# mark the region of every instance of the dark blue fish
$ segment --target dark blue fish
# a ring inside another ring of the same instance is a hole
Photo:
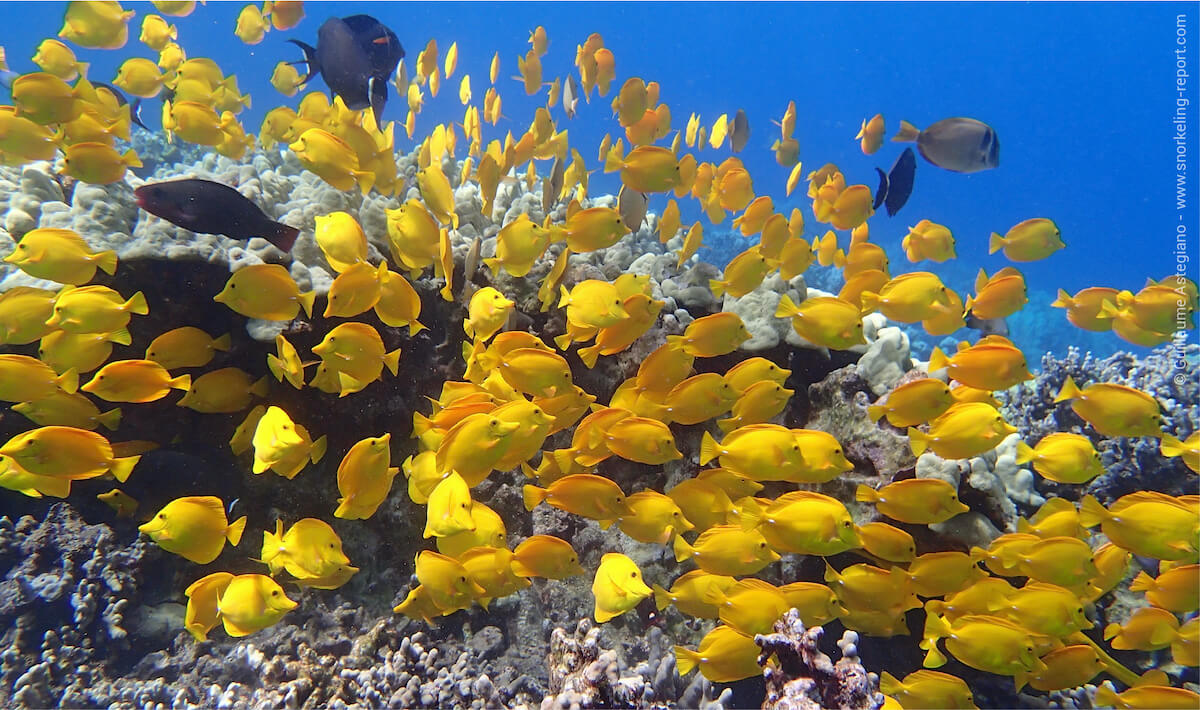
[[[306,82],[319,74],[330,89],[331,96],[340,96],[350,110],[360,110],[371,106],[377,123],[381,123],[383,110],[387,100],[387,83],[405,53],[395,33],[373,17],[365,15],[354,15],[349,17],[328,19],[319,28],[316,48],[295,39],[287,40],[304,50],[305,60],[292,64],[306,64],[307,74],[301,81]]]
[[[873,208],[878,209],[881,204],[885,205],[888,216],[893,216],[905,205],[911,194],[915,175],[915,154],[911,148],[906,148],[893,165],[889,173],[885,174],[881,169],[876,168],[880,178],[879,186],[875,194]]]

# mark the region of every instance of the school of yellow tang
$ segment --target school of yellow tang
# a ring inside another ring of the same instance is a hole
[[[542,27],[517,62],[522,91],[548,97],[522,134],[483,140],[501,116],[498,52],[492,61],[481,113],[476,99],[481,83],[464,74],[456,97],[466,106],[462,122],[434,126],[417,144],[420,199],[400,204],[386,215],[391,261],[367,262],[367,236],[353,216],[341,211],[316,218],[316,242],[336,272],[323,312],[314,318],[314,293],[302,292],[283,265],[238,269],[215,299],[244,317],[317,322],[374,312],[386,326],[420,332],[421,302],[410,281],[432,270],[445,300],[465,302],[462,379],[445,382],[426,410],[413,415],[413,454],[392,466],[392,433],[366,437],[342,454],[329,513],[338,519],[366,520],[384,503],[402,472],[408,497],[425,511],[424,537],[434,539],[414,560],[418,584],[394,611],[429,622],[530,586],[530,578],[561,579],[587,573],[569,541],[538,534],[508,548],[505,520],[471,494],[492,473],[520,469],[527,478],[522,497],[669,549],[686,569],[674,580],[644,581],[636,563],[620,553],[606,553],[594,573],[595,620],[617,617],[652,596],[659,609],[719,622],[694,649],[675,647],[679,672],[728,682],[762,673],[753,637],[795,607],[809,626],[836,621],[870,636],[907,635],[906,611],[923,608],[924,669],[901,678],[882,672],[889,707],[975,707],[968,684],[937,669],[950,657],[1042,692],[1079,686],[1106,674],[1130,689],[1096,699],[1120,707],[1197,707],[1200,695],[1168,685],[1161,671],[1137,674],[1112,658],[1098,637],[1117,650],[1167,651],[1178,665],[1200,665],[1200,496],[1136,491],[1106,506],[1085,495],[1079,505],[1053,497],[1017,529],[969,551],[920,550],[909,532],[882,520],[858,526],[842,500],[810,490],[855,468],[833,436],[776,424],[794,391],[785,387],[790,371],[762,357],[693,375],[696,360],[734,354],[750,336],[737,314],[704,315],[643,360],[606,403],[574,384],[571,372],[626,350],[655,325],[663,302],[653,299],[649,276],[563,283],[570,255],[611,247],[642,225],[648,196],[667,200],[657,225],[662,243],[683,235],[680,266],[702,246],[702,223],[682,224],[678,200],[692,199],[711,225],[731,217],[735,230],[757,240],[708,285],[717,297],[753,292],[772,272],[790,280],[814,263],[841,268],[846,284],[836,296],[780,301],[775,317],[787,319],[802,339],[830,350],[864,344],[863,315],[921,324],[931,335],[953,334],[970,312],[982,318],[1006,318],[1028,302],[1023,274],[1012,265],[988,275],[983,270],[965,298],[928,271],[892,273],[888,255],[869,239],[872,191],[829,163],[804,176],[791,103],[773,148],[789,194],[807,180],[813,219],[828,229],[806,239],[805,215],[777,212],[737,157],[699,158],[705,152],[745,147],[750,125],[744,112],[676,128],[659,84],[636,77],[619,82],[614,55],[596,33],[575,47],[573,71],[545,81],[550,41]],[[233,367],[191,374],[231,340],[187,325],[159,334],[139,360],[110,360],[113,345],[130,343],[129,321],[154,307],[142,295],[89,284],[97,270],[117,271],[113,252],[94,252],[78,234],[64,229],[32,229],[4,260],[62,289],[14,288],[0,295],[0,339],[6,346],[37,345],[38,356],[0,354],[0,398],[37,425],[0,446],[0,485],[29,496],[68,497],[73,480],[137,475],[139,453],[152,443],[112,444],[96,430],[120,427],[121,408],[102,411],[92,397],[129,408],[183,390],[179,404],[203,413],[247,413],[229,443],[251,472],[292,479],[327,454],[326,438],[271,402],[272,387],[354,396],[403,365],[400,350],[388,352],[370,324],[348,320],[331,328],[309,357],[279,335],[263,369],[280,385]],[[119,182],[137,155],[117,152],[115,139],[128,140],[131,109],[85,78],[86,67],[57,39],[45,39],[33,60],[41,69],[13,81],[13,105],[0,110],[0,157],[5,165],[52,158],[61,150],[65,173],[88,183]],[[991,395],[1032,379],[1024,352],[999,334],[960,343],[957,352],[931,354],[931,375],[897,387],[863,414],[906,431],[913,453],[965,460],[992,450],[1012,432]],[[358,571],[330,524],[315,518],[260,523],[263,574],[204,575],[186,590],[186,627],[199,640],[219,624],[231,636],[244,636],[279,622],[296,605],[276,579],[282,575],[303,588],[337,589]],[[256,143],[236,115],[251,102],[210,57],[187,57],[167,19],[145,15],[139,40],[160,55],[124,61],[112,84],[139,98],[170,90],[161,121],[168,137],[239,159]],[[540,184],[543,207],[567,201],[566,219],[538,224],[524,214],[501,226],[491,272],[523,278],[555,242],[565,244],[540,288],[541,310],[561,309],[567,328],[550,343],[529,332],[505,329],[518,304],[496,288],[454,289],[449,231],[458,228],[452,185],[475,180],[489,220],[501,180]],[[395,128],[318,91],[268,112],[256,140],[288,146],[306,168],[339,190],[400,194]],[[1098,287],[1057,298],[1072,324],[1148,346],[1193,326],[1197,287],[1183,279],[1151,281],[1138,293]],[[1150,394],[1118,384],[1066,380],[1054,402],[1065,402],[1102,437],[1155,437],[1194,472],[1200,456],[1197,434],[1164,432],[1159,404]],[[212,495],[177,497],[139,526],[157,545],[198,565],[239,544],[247,523]],[[949,483],[934,478],[857,486],[856,500],[909,527],[938,524],[968,510]],[[1076,486],[1105,472],[1091,438],[1065,431],[1020,444],[1017,457],[1044,478]],[[114,2],[69,2],[61,38],[87,49],[124,47],[134,13]],[[434,39],[395,87],[408,102],[404,133],[416,137],[416,117],[457,69],[457,43],[442,57]],[[595,468],[610,458],[660,467],[697,448],[702,471],[666,491],[647,486],[628,493]],[[989,241],[1012,262],[1037,261],[1066,246],[1051,219],[1031,217]],[[1131,588],[1148,602],[1125,622],[1094,631],[1086,609],[1132,573],[1131,557],[1160,560],[1157,576],[1138,572]],[[560,102],[568,118],[612,94],[611,108],[622,134],[582,153],[550,113]],[[823,579],[775,585],[754,576],[786,554],[828,557],[851,551],[866,561],[837,570],[827,562]],[[250,45],[304,17],[301,2],[269,2],[239,14],[236,34]],[[947,227],[922,219],[909,232],[902,249],[910,263],[955,259],[955,239]],[[624,184],[618,207],[589,206],[586,153]],[[878,150],[886,132],[881,114],[863,122],[856,139],[866,154]],[[281,62],[271,82],[286,97],[299,90],[298,74]],[[100,496],[119,515],[135,515],[137,502],[116,488]],[[195,2],[153,2],[166,15],[188,15]],[[797,485],[772,499],[756,496],[769,481]],[[566,448],[548,448],[547,440],[571,432]],[[1186,302],[1186,322],[1177,321],[1177,302]],[[893,140],[913,140],[910,123]]]

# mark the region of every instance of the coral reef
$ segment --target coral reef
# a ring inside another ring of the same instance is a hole
[[[821,626],[806,629],[796,609],[790,609],[775,625],[773,633],[756,635],[755,642],[761,647],[760,661],[763,665],[767,691],[763,706],[783,710],[818,710],[822,708],[837,708],[875,710],[883,706],[884,699],[878,688],[878,676],[867,672],[859,659],[857,650],[858,634],[852,631],[845,631],[838,644],[842,656],[835,662],[818,648],[818,644],[824,632]]]

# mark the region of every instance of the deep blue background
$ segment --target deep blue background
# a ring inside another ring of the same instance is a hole
[[[171,18],[190,57],[211,56],[253,96],[253,109],[240,116],[252,133],[269,107],[300,100],[281,97],[267,82],[277,60],[301,58],[288,36],[315,43],[316,27],[329,16],[369,12],[394,29],[408,52],[410,68],[429,37],[436,38],[443,54],[453,40],[459,43],[458,71],[418,118],[418,139],[438,121],[462,120],[456,89],[462,73],[470,72],[476,101],[481,104],[493,51],[501,52],[500,91],[507,120],[484,129],[485,140],[524,131],[546,93],[527,99],[513,76],[531,29],[544,24],[552,42],[543,63],[546,82],[573,69],[575,46],[597,31],[616,57],[618,85],[631,75],[658,81],[678,129],[693,110],[709,125],[720,113],[746,109],[753,135],[741,157],[751,170],[758,194],[772,194],[781,212],[809,201],[782,199],[787,170],[775,163],[769,148],[778,131],[769,121],[780,116],[790,99],[798,104],[797,132],[806,172],[832,160],[844,170],[849,181],[875,185],[874,166],[889,167],[902,147],[888,142],[876,156],[863,156],[853,139],[861,120],[881,111],[891,136],[902,117],[922,127],[947,116],[970,115],[992,124],[1001,139],[1001,168],[970,176],[948,173],[919,160],[915,194],[898,217],[877,216],[871,220],[872,239],[890,249],[893,273],[930,267],[965,295],[980,265],[992,272],[1008,264],[1000,254],[986,255],[987,236],[1033,216],[1055,219],[1069,248],[1040,263],[1023,265],[1033,300],[1013,326],[1031,347],[1061,347],[1077,340],[1099,351],[1129,347],[1113,335],[1085,336],[1046,304],[1059,286],[1071,292],[1093,284],[1138,289],[1149,275],[1160,279],[1175,267],[1176,179],[1174,142],[1176,14],[1188,14],[1192,81],[1200,81],[1200,22],[1195,3],[1062,4],[836,3],[809,4],[631,3],[407,4],[311,2],[304,22],[289,32],[272,32],[257,46],[245,46],[232,33],[242,3],[209,3],[185,18]],[[12,70],[34,71],[30,58],[41,39],[58,33],[64,4],[0,3],[0,25]],[[944,265],[909,265],[898,246],[908,227],[924,217],[950,226],[958,240],[958,260]],[[553,113],[590,165],[603,133],[620,131],[608,108],[612,95],[583,107],[571,123],[557,107]],[[78,50],[80,58],[93,64],[89,77],[108,82],[128,56],[157,56],[137,41],[142,14],[154,10],[148,3],[125,3],[140,14],[130,25],[131,40],[121,51]],[[1185,213],[1193,257],[1200,256],[1195,207]],[[394,96],[385,117],[402,123],[408,109]],[[595,174],[592,193],[616,189],[614,178]],[[698,157],[719,162],[729,152],[704,149]],[[159,102],[150,101],[144,115],[156,126]],[[705,232],[718,240],[727,223]],[[826,229],[809,220],[809,237]],[[1189,155],[1188,173],[1195,178],[1197,162]],[[655,197],[651,209],[661,209],[666,198]],[[413,145],[402,137],[398,150]]]

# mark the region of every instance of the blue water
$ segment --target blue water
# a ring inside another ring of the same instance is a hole
[[[459,44],[458,72],[418,118],[418,134],[443,121],[461,120],[457,79],[470,72],[477,103],[487,88],[487,70],[493,51],[501,52],[500,88],[506,120],[484,130],[485,140],[523,132],[546,93],[528,99],[512,76],[531,29],[544,25],[552,43],[543,63],[546,82],[572,71],[576,45],[597,31],[616,57],[618,84],[631,75],[657,81],[679,129],[693,110],[709,125],[720,114],[746,110],[753,130],[749,145],[739,156],[749,167],[758,194],[772,194],[777,210],[810,206],[802,195],[782,196],[788,169],[776,164],[769,147],[779,133],[769,120],[780,118],[789,100],[797,101],[797,137],[806,171],[836,162],[850,181],[876,185],[875,165],[887,169],[904,146],[888,143],[875,156],[864,156],[853,139],[861,120],[882,112],[891,136],[902,118],[922,127],[947,116],[972,116],[993,125],[1002,143],[1000,169],[967,176],[944,171],[920,160],[912,198],[898,216],[871,219],[871,239],[889,249],[893,273],[930,268],[965,295],[981,265],[990,273],[1008,264],[1001,254],[987,255],[987,235],[1034,216],[1052,218],[1069,247],[1039,263],[1023,265],[1032,301],[1011,325],[1027,347],[1059,350],[1076,341],[1100,352],[1132,348],[1112,334],[1086,334],[1068,325],[1061,310],[1047,308],[1054,292],[1101,285],[1137,290],[1148,277],[1161,278],[1176,270],[1176,228],[1187,229],[1188,275],[1197,278],[1196,208],[1177,209],[1177,173],[1195,179],[1197,142],[1192,138],[1180,172],[1175,145],[1177,13],[1196,24],[1195,3],[878,4],[874,3],[793,4],[529,3],[498,5],[423,3],[308,3],[306,20],[291,31],[269,33],[261,44],[247,47],[232,32],[241,3],[210,3],[185,18],[171,18],[190,57],[211,56],[253,96],[253,108],[239,117],[253,133],[270,107],[299,102],[279,95],[268,82],[276,62],[301,58],[289,36],[315,43],[317,26],[329,16],[368,12],[394,29],[408,53],[408,66],[432,36],[443,53],[454,40]],[[63,4],[3,3],[0,8],[10,69],[34,71],[30,58],[40,39],[58,33]],[[958,260],[942,265],[909,265],[898,246],[908,227],[924,217],[951,227],[958,241]],[[591,165],[603,133],[620,131],[608,108],[613,94],[582,107],[572,123],[558,106],[552,113]],[[157,55],[137,41],[142,13],[153,11],[149,3],[125,3],[140,13],[130,27],[130,41],[121,51],[79,50],[93,80],[110,81],[124,58]],[[705,231],[716,250],[703,253],[717,262],[749,245],[738,237],[720,237],[729,221]],[[594,174],[591,194],[617,190],[616,176]],[[1200,59],[1200,25],[1191,24],[1185,49]],[[394,95],[384,117],[402,122],[408,108]],[[143,115],[151,126],[158,126],[158,100],[150,100]],[[729,152],[705,149],[698,157],[720,162]],[[1191,106],[1187,127],[1194,138],[1198,107]],[[826,231],[810,219],[807,237]],[[661,209],[667,198],[656,195],[650,209]],[[401,136],[399,151],[414,145]]]

